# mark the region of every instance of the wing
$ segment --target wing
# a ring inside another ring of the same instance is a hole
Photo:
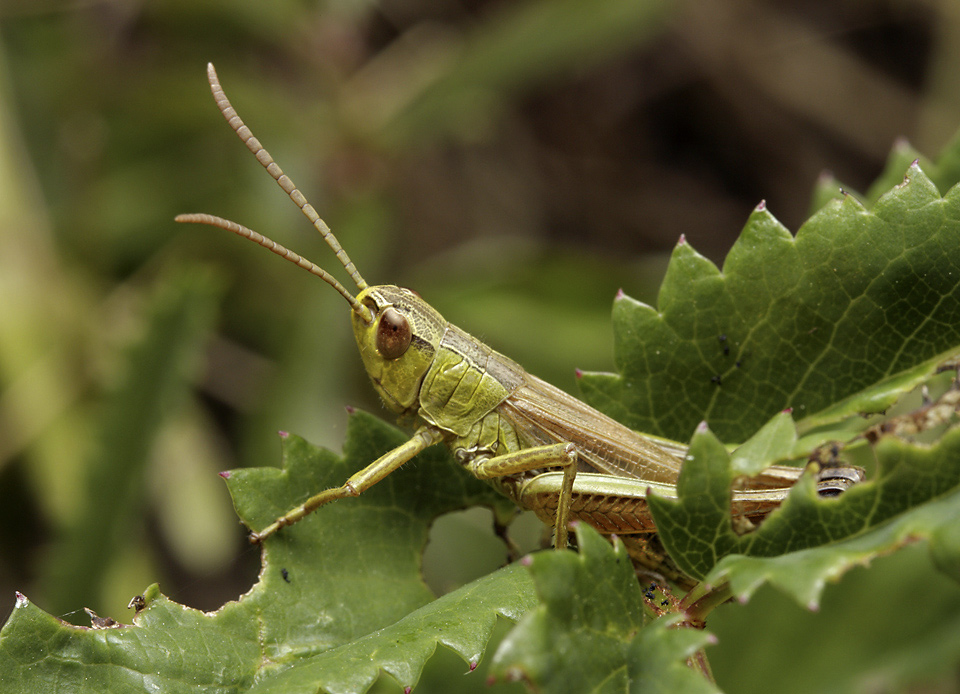
[[[600,472],[616,476],[675,484],[686,447],[678,443],[640,434],[592,408],[561,390],[529,374],[524,374],[524,381],[499,407],[501,415],[507,417],[518,431],[534,445],[567,442],[575,444],[579,453],[581,470]]]

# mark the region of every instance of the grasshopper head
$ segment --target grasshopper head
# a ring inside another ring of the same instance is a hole
[[[356,297],[322,268],[261,234],[232,221],[206,214],[183,214],[175,219],[180,222],[208,224],[230,231],[254,242],[319,277],[337,291],[351,306],[354,331],[364,365],[377,391],[387,406],[400,415],[417,407],[421,381],[429,369],[444,333],[446,324],[442,317],[414,292],[392,285],[368,286],[333,233],[290,179],[284,173],[239,117],[224,93],[212,64],[208,68],[208,80],[217,105],[226,120],[263,166],[297,205],[334,252],[338,260],[360,291]]]
[[[399,414],[417,407],[421,381],[431,365],[443,334],[445,322],[438,312],[426,303],[413,291],[393,285],[382,285],[364,288],[357,297],[358,302],[370,310],[370,321],[361,313],[354,311],[352,317],[354,332],[362,360],[375,388],[388,408]]]

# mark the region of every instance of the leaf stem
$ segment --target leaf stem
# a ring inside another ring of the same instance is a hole
[[[690,625],[697,628],[703,628],[707,617],[713,609],[731,599],[733,595],[728,581],[725,579],[716,586],[701,582],[695,585],[684,597],[680,602],[679,608],[685,615]]]

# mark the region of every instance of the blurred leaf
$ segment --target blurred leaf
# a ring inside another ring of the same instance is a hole
[[[124,542],[130,539],[133,519],[138,517],[144,493],[145,466],[152,447],[167,418],[189,391],[199,364],[200,352],[206,341],[218,291],[215,283],[208,274],[196,268],[185,268],[160,285],[145,312],[143,332],[126,352],[118,382],[105,399],[100,418],[99,444],[89,467],[80,515],[70,523],[50,555],[44,578],[44,589],[57,612],[72,611],[95,594],[101,576],[116,558]]]
[[[868,694],[875,691],[900,692],[926,691],[925,683],[941,680],[941,685],[927,687],[934,691],[954,691],[960,642],[960,594],[954,582],[936,573],[929,563],[926,543],[920,542],[846,573],[841,581],[827,586],[818,611],[799,606],[794,598],[768,586],[757,591],[747,604],[734,600],[712,612],[708,626],[719,642],[708,652],[719,686],[732,694],[762,694],[774,688],[781,694],[803,694],[814,691],[835,694]]]
[[[411,141],[422,136],[434,139],[445,132],[472,138],[488,129],[484,126],[506,106],[513,91],[559,78],[565,72],[584,69],[654,37],[667,18],[671,5],[660,0],[596,0],[588,4],[572,0],[530,0],[503,6],[501,11],[462,40],[425,31],[409,41],[417,43],[409,61],[393,58],[379,75],[375,66],[347,99],[352,124],[373,133],[377,140],[389,147],[410,147]],[[397,77],[398,64],[404,72],[404,78]]]

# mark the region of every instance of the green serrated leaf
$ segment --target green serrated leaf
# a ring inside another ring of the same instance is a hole
[[[504,503],[490,487],[465,473],[443,449],[434,447],[360,497],[325,507],[265,542],[260,580],[248,593],[214,613],[205,613],[170,602],[154,587],[145,594],[146,608],[134,618],[134,625],[113,629],[93,629],[70,626],[40,611],[24,598],[0,633],[0,690],[12,693],[38,691],[38,683],[55,681],[72,692],[141,692],[153,683],[163,692],[212,692],[273,691],[275,686],[297,685],[296,691],[366,692],[381,668],[393,675],[402,686],[411,687],[417,683],[423,663],[439,642],[458,653],[466,662],[476,663],[482,655],[497,615],[517,620],[535,601],[527,574],[513,566],[434,602],[420,575],[420,557],[432,519],[440,514],[466,505]],[[365,413],[351,417],[343,459],[292,436],[283,436],[284,469],[263,468],[235,471],[227,480],[242,519],[253,526],[294,505],[314,491],[339,482],[404,439],[400,431]]]
[[[563,551],[538,553],[531,558],[530,570],[542,604],[527,614],[501,645],[494,658],[494,673],[499,676],[531,682],[540,691],[551,693],[614,692],[717,692],[701,675],[686,667],[686,659],[711,641],[707,632],[688,628],[675,629],[677,619],[658,619],[646,624],[642,610],[643,598],[629,557],[619,541],[612,546],[586,523],[576,527],[579,552]]]
[[[850,189],[845,186],[829,172],[824,172],[818,177],[813,190],[809,207],[809,213],[811,216],[819,211],[829,203],[836,200],[839,201],[843,199],[845,191]]]
[[[613,306],[617,374],[588,374],[580,381],[585,400],[636,429],[680,440],[688,438],[698,422],[706,420],[722,441],[743,441],[777,412],[791,407],[797,417],[814,417],[846,398],[865,392],[855,406],[882,408],[916,381],[918,368],[928,375],[941,360],[960,351],[960,262],[953,250],[960,246],[960,191],[953,189],[942,198],[918,166],[911,166],[904,181],[879,199],[871,212],[850,196],[828,204],[802,227],[794,239],[762,206],[754,212],[726,260],[722,273],[683,242],[676,247],[661,291],[658,310],[624,297]],[[866,391],[880,381],[886,384],[882,395]],[[913,370],[915,378],[897,378]]]
[[[39,609],[20,595],[13,613],[0,632],[0,689],[8,693],[46,691],[136,693],[152,690],[167,692],[241,692],[252,683],[260,647],[257,638],[256,623],[241,614],[236,603],[229,603],[213,616],[169,602],[153,585],[145,594],[150,606],[136,618],[136,626],[96,629],[66,624]]]
[[[805,605],[816,604],[825,582],[880,553],[890,552],[904,543],[922,537],[933,537],[935,548],[942,541],[944,561],[949,571],[951,551],[951,524],[956,524],[960,476],[960,429],[950,430],[933,446],[919,445],[891,437],[882,439],[875,448],[879,471],[876,479],[854,486],[837,499],[818,498],[811,476],[806,476],[794,486],[780,508],[770,514],[759,528],[743,536],[735,533],[729,513],[729,489],[733,476],[728,452],[709,431],[699,431],[691,442],[688,458],[679,482],[677,500],[654,498],[648,500],[662,538],[673,559],[684,571],[713,585],[728,580],[736,595],[746,597],[766,580],[779,586]]]
[[[730,464],[730,469],[733,475],[755,475],[771,465],[771,461],[777,461],[787,459],[793,455],[797,440],[797,429],[789,412],[781,412],[766,424],[753,436],[732,452]]]
[[[884,168],[880,175],[870,187],[864,199],[872,203],[903,181],[903,172],[907,170],[913,162],[919,161],[924,170],[934,169],[935,165],[924,156],[904,139],[900,139],[894,143]]]
[[[523,567],[512,565],[450,593],[416,610],[392,625],[319,654],[299,659],[278,675],[265,678],[250,690],[251,694],[283,694],[314,693],[320,685],[331,691],[363,692],[371,686],[383,669],[403,687],[415,687],[426,662],[433,654],[438,644],[446,646],[461,656],[473,670],[482,656],[493,629],[498,614],[514,621],[535,605],[532,582]]]
[[[832,426],[849,420],[865,413],[882,413],[895,404],[904,394],[929,381],[938,371],[948,355],[941,354],[869,386],[858,392],[845,398],[813,415],[807,417],[799,424],[802,432]],[[861,418],[862,428],[868,427],[868,419]]]
[[[737,555],[728,557],[719,563],[705,580],[712,583],[728,580],[736,596],[746,599],[763,583],[768,582],[780,588],[799,603],[812,609],[816,608],[825,583],[836,579],[853,567],[866,564],[873,558],[925,538],[931,540],[931,551],[936,555],[942,532],[960,522],[960,492],[955,490],[941,499],[912,509],[877,527],[874,532],[851,535],[846,539],[824,546],[767,559]]]

